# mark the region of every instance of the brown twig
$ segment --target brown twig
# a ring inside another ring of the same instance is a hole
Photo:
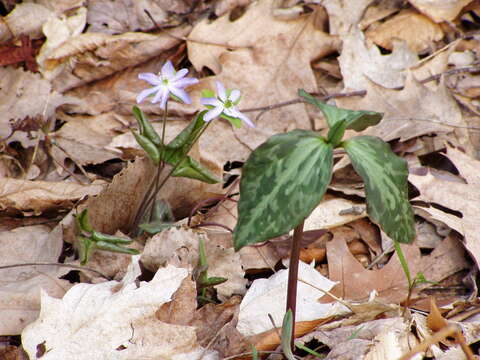
[[[157,29],[169,36],[178,40],[182,41],[186,41],[207,45],[217,46],[224,47],[230,49],[253,49],[253,46],[237,46],[220,43],[208,42],[209,41],[197,40],[193,39],[182,36],[179,36],[171,33],[167,31],[156,22],[153,17],[148,10],[145,9],[144,11],[150,19]]]
[[[20,267],[35,266],[52,266],[63,267],[81,270],[85,271],[89,271],[95,273],[100,276],[110,281],[113,279],[109,277],[94,269],[82,266],[75,265],[71,264],[55,263],[41,262],[37,262],[39,263],[31,263],[15,264],[0,266],[0,270],[5,269]]]

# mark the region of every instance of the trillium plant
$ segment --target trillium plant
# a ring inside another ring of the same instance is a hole
[[[165,137],[168,103],[170,99],[190,104],[191,100],[185,88],[198,83],[198,79],[187,77],[188,69],[175,70],[171,62],[167,61],[162,67],[159,74],[149,73],[140,73],[138,77],[153,86],[139,93],[136,99],[138,104],[149,98],[153,104],[158,103],[163,112],[162,130],[160,135],[138,106],[133,107],[133,114],[138,124],[138,130],[131,130],[136,140],[156,167],[157,171],[148,188],[141,203],[134,222],[132,234],[135,235],[142,230],[153,234],[159,232],[173,224],[173,217],[167,204],[157,201],[157,196],[162,187],[170,177],[184,177],[199,180],[210,184],[217,183],[221,181],[204,166],[188,155],[192,147],[206,129],[212,120],[216,118],[223,118],[229,121],[236,127],[240,127],[243,122],[252,128],[254,125],[249,118],[236,109],[241,97],[241,91],[226,89],[221,82],[216,82],[217,94],[209,90],[203,90],[201,102],[207,108],[199,112],[192,121],[173,140],[166,144]],[[77,216],[79,231],[81,261],[83,265],[87,262],[92,251],[96,249],[134,254],[138,251],[122,246],[129,243],[128,239],[114,237],[94,231],[88,223],[88,212],[83,212]],[[205,272],[199,277],[209,286],[213,283],[206,276]]]
[[[412,243],[415,237],[414,216],[408,197],[407,179],[408,173],[406,161],[394,154],[389,145],[379,138],[371,136],[358,136],[343,141],[345,130],[350,129],[359,132],[380,122],[383,114],[371,111],[354,111],[337,108],[321,102],[301,89],[299,95],[322,111],[329,127],[328,136],[324,137],[313,131],[300,130],[274,135],[252,152],[243,167],[240,185],[240,199],[238,205],[239,218],[234,231],[234,246],[237,251],[247,245],[258,243],[285,234],[294,229],[290,260],[287,301],[287,314],[292,317],[292,340],[294,332],[299,255],[304,221],[322,199],[332,178],[333,152],[335,148],[343,148],[348,155],[355,170],[364,179],[368,215],[393,241],[402,265],[406,263],[399,243]],[[407,265],[403,267],[410,285],[411,280]]]

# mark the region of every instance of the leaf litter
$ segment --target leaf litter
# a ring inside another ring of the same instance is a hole
[[[224,121],[214,121],[191,154],[219,176],[235,178],[240,172],[226,170],[226,162],[243,162],[254,148],[274,133],[300,128],[321,131],[326,127],[322,115],[298,101],[290,106],[279,106],[296,98],[298,87],[328,98],[331,104],[355,110],[372,110],[386,113],[383,122],[367,131],[389,142],[410,163],[411,200],[417,216],[417,242],[404,248],[412,277],[421,272],[429,282],[418,284],[410,293],[397,258],[388,252],[388,243],[364,213],[365,200],[361,182],[334,182],[327,196],[308,220],[301,258],[312,263],[301,267],[312,276],[299,283],[298,341],[331,359],[375,359],[430,356],[437,359],[462,358],[461,333],[467,345],[478,343],[478,258],[480,243],[477,233],[480,111],[478,107],[478,33],[480,9],[472,0],[453,0],[440,4],[416,0],[406,2],[330,1],[324,4],[259,0],[206,2],[172,1],[92,1],[63,1],[13,4],[4,0],[3,19],[7,27],[0,26],[1,42],[19,45],[21,35],[31,40],[31,53],[39,69],[33,73],[30,58],[12,56],[13,46],[0,51],[0,62],[11,64],[3,68],[0,174],[1,261],[0,268],[1,357],[9,352],[21,357],[18,336],[31,359],[150,358],[223,358],[250,353],[252,343],[260,350],[276,350],[280,343],[275,328],[281,325],[288,253],[291,236],[287,235],[233,252],[231,232],[236,223],[238,190],[181,178],[169,182],[160,195],[168,201],[178,222],[160,234],[135,236],[134,247],[142,251],[141,257],[97,251],[85,269],[79,271],[74,216],[88,207],[94,228],[108,234],[129,234],[142,198],[154,175],[154,169],[133,141],[128,129],[135,123],[130,111],[143,84],[136,78],[139,72],[158,72],[167,59],[191,69],[201,82],[190,89],[194,106],[172,103],[167,122],[167,139],[171,139],[188,123],[199,106],[200,91],[219,81],[244,93],[242,108],[257,125],[254,130],[234,129]],[[209,276],[229,278],[214,289],[215,303],[203,304],[197,299],[198,239],[205,239]],[[157,105],[145,104],[144,111],[160,126],[162,112]],[[72,268],[44,265],[3,268],[28,263],[61,263]],[[336,179],[350,168],[345,159],[337,164]],[[221,199],[218,205],[198,206],[212,199]],[[352,91],[364,92],[363,96],[339,96]],[[329,284],[324,288],[314,282],[320,278]],[[441,334],[454,334],[456,342]],[[86,268],[101,272],[109,281]],[[437,327],[431,318],[443,319]]]

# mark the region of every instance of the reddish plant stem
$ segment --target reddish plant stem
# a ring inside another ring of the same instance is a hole
[[[295,331],[296,308],[297,292],[298,275],[299,259],[301,246],[301,242],[303,235],[304,220],[296,228],[295,226],[292,242],[290,259],[288,280],[287,301],[286,310],[287,312],[290,308],[292,312],[292,323],[291,346],[293,352],[295,347],[294,343]]]

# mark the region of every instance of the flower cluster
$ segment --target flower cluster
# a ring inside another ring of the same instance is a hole
[[[141,102],[149,96],[153,96],[152,103],[156,103],[160,102],[160,107],[164,110],[170,96],[187,104],[191,104],[191,100],[188,93],[183,89],[199,82],[197,78],[184,77],[188,74],[188,69],[182,69],[176,72],[170,60],[163,65],[160,73],[158,75],[151,73],[139,73],[139,79],[144,80],[154,86],[141,92],[137,97],[137,103]],[[235,126],[240,127],[242,121],[250,127],[255,127],[254,123],[246,116],[239,111],[236,107],[240,100],[241,94],[239,90],[234,90],[226,89],[221,82],[216,81],[217,95],[202,98],[200,102],[207,107],[208,111],[204,115],[203,120],[207,122],[219,117],[224,118],[232,122]]]

